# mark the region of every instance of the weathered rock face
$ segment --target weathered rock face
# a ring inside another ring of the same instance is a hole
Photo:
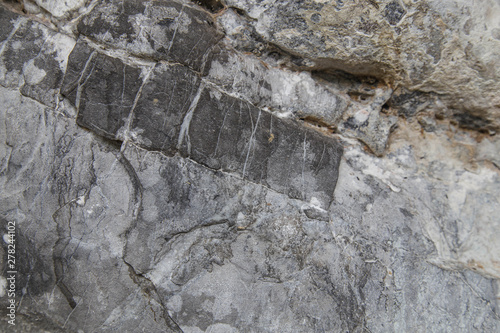
[[[218,30],[214,28],[214,23],[212,17],[200,9],[194,8],[172,1],[163,2],[141,1],[117,1],[100,3],[88,16],[84,17],[78,26],[78,31],[82,34],[100,42],[123,49],[137,56],[150,57],[156,60],[164,60],[181,63],[195,70],[203,73],[213,57],[215,46],[222,36]]]
[[[241,0],[228,0],[226,4],[244,10],[252,20],[247,20],[262,39],[291,52],[299,57],[295,62],[298,67],[326,70],[331,69],[340,69],[356,74],[368,75],[380,78],[395,86],[401,85],[413,91],[437,93],[449,114],[453,114],[466,127],[499,129],[500,100],[497,93],[500,89],[500,51],[499,26],[500,4],[493,0],[485,1],[478,5],[471,2],[458,0],[439,1],[386,0],[382,1],[315,1],[280,1],[279,4],[267,1]]]
[[[476,43],[485,34],[496,34],[491,22],[485,20],[486,30],[478,29],[483,9],[456,2],[301,2],[228,2],[230,9],[216,1],[200,3],[211,12],[191,2],[110,0],[98,2],[70,1],[58,7],[55,1],[24,2],[25,17],[8,1],[0,9],[0,227],[4,236],[8,225],[16,224],[16,327],[8,323],[8,237],[0,239],[0,331],[17,332],[280,332],[495,331],[499,330],[500,226],[499,138],[485,133],[464,130],[459,126],[495,130],[495,107],[485,107],[496,81],[458,71],[450,82],[445,80],[452,61],[447,58],[453,33],[465,34],[482,60],[499,53],[494,39]],[[490,91],[478,96],[473,108],[452,109],[453,96],[470,97],[474,83]],[[457,7],[470,9],[471,16],[442,14]],[[338,44],[343,37],[350,37],[350,44]],[[462,86],[441,90],[461,80]],[[458,28],[467,19],[469,29]]]
[[[177,152],[212,169],[235,173],[246,179],[266,186],[297,199],[318,201],[324,210],[330,205],[336,182],[342,149],[337,140],[325,137],[312,130],[301,128],[289,121],[281,119],[252,105],[248,102],[235,98],[208,86],[193,72],[181,66],[160,64],[148,67],[138,68],[126,65],[118,59],[103,55],[92,49],[83,42],[79,42],[69,58],[68,71],[61,90],[76,106],[78,114],[77,120],[78,124],[112,140],[133,140],[142,147],[171,155]],[[145,73],[141,81],[141,73]]]

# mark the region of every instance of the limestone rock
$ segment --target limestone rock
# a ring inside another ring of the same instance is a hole
[[[0,9],[0,332],[335,332],[440,331],[495,332],[499,330],[500,250],[496,235],[500,232],[499,142],[487,114],[471,112],[467,107],[452,109],[454,92],[408,85],[404,73],[410,60],[393,61],[378,54],[379,33],[392,31],[403,39],[405,24],[414,19],[417,28],[426,15],[469,5],[458,1],[441,2],[377,1],[355,2],[237,2],[244,9],[226,8],[216,1],[195,3],[167,1],[107,1],[84,3],[68,1],[60,15],[42,10],[32,16]],[[313,64],[329,37],[349,31],[348,21],[365,22],[366,34],[354,34],[358,43],[373,42],[364,59],[358,53],[336,63],[351,46]],[[443,45],[422,53],[427,44],[411,48],[414,57],[441,54],[441,60],[428,65],[432,80],[446,87],[449,82],[432,70],[446,63],[447,30],[470,18],[470,39],[485,33],[477,30],[480,8],[474,8],[471,16],[444,17],[449,27],[440,27]],[[16,327],[9,326],[6,309],[8,237],[4,237],[8,221],[16,224],[17,258]],[[359,75],[382,68],[399,80],[399,86],[391,86],[384,78]],[[326,33],[327,22],[334,19],[346,23]],[[379,28],[368,35],[374,15],[378,15]],[[468,75],[457,70],[453,79],[467,81]],[[471,76],[473,83],[495,85],[494,79],[486,83]],[[432,3],[432,11],[414,11]],[[286,19],[292,18],[287,31],[281,30]],[[486,33],[496,34],[486,19]],[[163,50],[158,41],[172,46]],[[299,25],[305,34],[294,34]]]
[[[74,40],[62,34],[53,32],[40,23],[30,21],[23,17],[14,15],[1,7],[0,13],[3,19],[1,23],[4,33],[1,38],[0,59],[0,83],[7,87],[21,87],[22,93],[50,106],[55,106],[58,101],[59,88],[66,68],[67,58],[74,45]]]
[[[75,119],[62,116],[8,89],[1,88],[2,118],[7,130],[8,163],[2,174],[2,217],[17,221],[18,231],[31,241],[43,263],[54,267],[48,271],[48,290],[29,284],[18,319],[24,323],[34,322],[30,309],[41,311],[55,322],[50,330],[112,331],[207,331],[211,329],[272,331],[358,330],[364,327],[372,331],[383,331],[388,327],[407,329],[424,325],[426,329],[446,329],[451,324],[469,331],[482,330],[494,331],[499,327],[494,315],[494,288],[491,281],[471,272],[451,273],[428,263],[423,259],[434,250],[433,243],[424,237],[418,221],[434,213],[415,196],[429,193],[416,172],[410,182],[395,175],[376,173],[383,165],[372,166],[374,159],[357,150],[350,152],[341,167],[335,202],[328,212],[328,222],[308,217],[303,210],[320,208],[221,171],[215,171],[178,156],[170,157],[127,144],[122,149],[76,126]],[[15,124],[28,126],[39,131],[23,131]],[[37,323],[47,328],[51,321],[41,318]],[[404,186],[412,191],[396,191]],[[49,154],[39,151],[42,145]]]
[[[79,23],[78,30],[81,34],[114,47],[122,48],[135,55],[149,57],[158,60],[167,60],[181,63],[188,66],[196,71],[204,73],[208,70],[212,57],[217,51],[216,43],[222,38],[222,34],[214,28],[213,18],[204,11],[173,1],[113,1],[103,1]]]
[[[66,0],[63,2],[55,0],[35,0],[34,2],[39,6],[54,16],[54,17],[59,18],[66,16],[70,13],[79,9],[85,5],[88,0]]]
[[[336,132],[359,139],[367,145],[375,154],[380,155],[384,154],[389,134],[397,120],[394,116],[382,114],[382,107],[390,100],[393,90],[374,82],[365,82],[348,77],[333,77],[323,73],[316,76],[306,72],[296,72],[270,67],[255,57],[243,56],[233,52],[226,52],[212,62],[212,66],[208,76],[209,80],[219,85],[228,92],[239,96],[282,117],[293,117],[301,119],[314,126],[328,133]]]
[[[92,49],[83,41],[79,41],[70,56],[68,70],[65,76],[61,93],[69,98],[75,106],[78,113],[77,123],[110,139],[117,139],[118,131],[125,126],[141,85],[141,70],[127,65],[118,59],[103,55]]]
[[[342,149],[336,139],[326,138],[311,130],[302,129],[292,122],[283,120],[257,108],[249,103],[227,95],[202,83],[196,73],[177,65],[169,66],[161,64],[149,69],[142,69],[146,74],[141,78],[141,69],[125,65],[118,59],[103,55],[92,49],[83,42],[79,42],[70,56],[68,74],[65,78],[62,91],[74,103],[78,113],[77,123],[110,139],[124,141],[130,138],[147,149],[161,150],[169,155],[179,151],[182,156],[186,156],[212,169],[236,173],[243,178],[268,186],[280,192],[306,201],[315,200],[323,209],[329,207],[335,187]]]
[[[394,85],[401,85],[413,91],[430,92],[442,95],[442,100],[448,108],[450,115],[455,115],[465,127],[499,129],[499,101],[496,93],[500,88],[499,71],[500,47],[498,19],[500,8],[498,2],[491,0],[476,5],[468,1],[422,1],[398,0],[370,1],[366,0],[346,1],[339,0],[325,1],[282,1],[278,2],[246,0],[228,0],[226,5],[242,9],[250,18],[249,23],[261,39],[305,59],[299,67],[319,68],[323,70],[339,69],[355,74],[370,75],[380,78]],[[471,117],[478,117],[483,122],[472,125],[468,123]]]

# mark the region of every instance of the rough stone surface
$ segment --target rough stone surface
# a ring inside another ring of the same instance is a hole
[[[232,94],[236,94],[254,104],[281,116],[293,116],[300,118],[313,125],[321,127],[328,132],[336,131],[345,135],[357,138],[366,144],[375,154],[380,155],[384,153],[390,132],[396,121],[396,116],[381,114],[382,107],[391,97],[392,89],[382,86],[376,81],[370,80],[359,81],[348,76],[338,77],[322,73],[295,72],[274,68],[270,68],[260,60],[254,57],[245,56],[232,52],[228,52],[213,61],[208,79]]]
[[[130,127],[133,135],[140,144],[151,149],[161,151],[169,155],[175,154],[177,148],[182,125],[185,117],[192,108],[192,104],[195,99],[200,88],[201,83],[200,78],[184,66],[159,64],[151,72],[147,81],[144,85],[132,115]]]
[[[76,11],[85,5],[88,0],[66,0],[63,2],[55,0],[35,0],[34,2],[40,7],[47,11],[55,17],[60,18],[69,15],[72,11]]]
[[[500,330],[500,221],[499,139],[490,116],[495,113],[495,101],[480,94],[469,104],[455,108],[451,96],[471,97],[467,81],[489,90],[497,81],[481,81],[463,68],[454,72],[453,80],[446,81],[450,31],[467,38],[483,60],[496,54],[497,33],[490,20],[479,30],[485,9],[496,7],[488,1],[459,16],[455,9],[473,7],[460,1],[284,2],[240,0],[227,9],[215,0],[196,3],[164,1],[111,1],[69,2],[56,9],[52,1],[24,2],[24,13],[11,1],[0,7],[0,291],[0,332],[496,332]],[[9,325],[7,316],[8,238],[4,237],[8,221],[16,224],[16,326]],[[437,23],[441,45],[425,43],[412,47],[414,32],[431,37]],[[447,87],[462,79],[464,85],[445,91],[436,88],[438,83]],[[380,52],[381,35],[387,36],[388,53]],[[464,65],[458,48],[454,50],[456,66]],[[416,89],[419,72],[429,76]],[[166,53],[157,41],[171,45]],[[341,36],[347,44],[343,49],[337,42]],[[429,54],[442,58],[432,63]],[[420,60],[425,67],[410,67]],[[465,21],[470,22],[462,29],[455,28]]]
[[[167,60],[182,63],[201,73],[207,71],[213,55],[217,50],[216,45],[222,36],[213,26],[213,18],[203,11],[174,1],[129,1],[118,0],[102,2],[78,24],[78,29],[80,33],[100,42],[124,49],[136,55],[149,57],[159,60]]]
[[[182,142],[181,153],[211,168],[240,174],[244,178],[268,186],[279,192],[287,194],[291,197],[308,201],[317,201],[322,208],[327,208],[330,204],[337,179],[338,167],[343,148],[336,142],[310,130],[299,129],[296,125],[271,115],[236,99],[208,89],[201,91],[197,105],[193,112],[192,119],[187,120],[190,132],[180,133]],[[189,113],[185,117],[191,117]]]
[[[140,80],[141,69],[127,66],[118,59],[103,55],[89,47],[85,42],[79,42],[69,58],[68,72],[63,83],[62,93],[74,103],[78,113],[77,123],[112,140],[133,140],[145,148],[161,151],[171,155],[178,151],[185,156],[212,169],[235,173],[246,179],[272,188],[291,197],[316,202],[323,208],[327,208],[333,197],[342,150],[336,139],[326,138],[312,130],[301,129],[290,121],[279,118],[259,109],[247,102],[227,95],[202,83],[196,73],[177,65],[170,66],[162,64],[142,71],[148,73]]]
[[[69,66],[65,76],[61,93],[69,99],[75,106],[78,113],[77,120],[78,124],[94,131],[101,135],[114,140],[118,139],[119,130],[124,128],[127,124],[130,113],[134,106],[136,97],[141,86],[141,69],[126,65],[118,59],[101,54],[89,47],[84,41],[79,41],[75,47],[69,58]]]
[[[0,56],[0,84],[6,87],[20,87],[23,94],[33,98],[47,105],[54,106],[58,103],[59,90],[66,67],[68,55],[74,45],[74,41],[65,35],[53,32],[40,23],[31,21],[7,11],[2,7],[0,11],[2,18],[2,25],[5,29],[1,37]]]
[[[449,115],[455,115],[466,127],[469,119],[460,120],[460,115],[464,114],[480,118],[484,122],[475,124],[474,128],[500,129],[499,117],[500,105],[497,92],[500,88],[499,60],[500,56],[499,24],[497,18],[500,12],[500,4],[493,0],[485,1],[478,5],[469,1],[457,0],[443,1],[439,0],[417,1],[405,0],[363,1],[301,1],[289,0],[280,2],[247,0],[228,0],[227,5],[242,9],[250,19],[248,23],[261,38],[252,43],[260,46],[264,40],[307,60],[296,61],[300,67],[319,68],[323,70],[340,69],[351,73],[375,76],[395,85],[402,85],[413,91],[432,92],[439,93]]]

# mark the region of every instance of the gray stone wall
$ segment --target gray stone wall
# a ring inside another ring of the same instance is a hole
[[[0,5],[0,226],[0,332],[497,332],[500,328],[500,240],[500,170],[498,128],[498,23],[494,18],[500,7],[493,0],[474,5],[464,1],[201,1],[137,0],[2,1]],[[9,324],[9,240],[6,235],[10,221],[16,224],[16,326]]]

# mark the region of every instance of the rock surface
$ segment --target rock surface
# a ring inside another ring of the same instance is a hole
[[[266,186],[297,199],[317,201],[324,209],[330,205],[336,183],[342,148],[335,139],[328,139],[314,131],[301,128],[289,121],[281,119],[257,108],[248,102],[232,97],[202,83],[197,74],[181,66],[160,64],[156,66],[142,69],[128,66],[118,59],[103,55],[92,49],[83,42],[79,42],[69,57],[68,73],[62,87],[62,93],[74,103],[78,112],[77,123],[109,139],[125,141],[131,139],[144,148],[171,154],[176,152],[212,169],[236,173],[243,178]]]
[[[495,98],[490,96],[498,82],[494,69],[469,76],[472,64],[460,57],[460,47],[470,41],[469,51],[484,61],[496,61],[495,23],[485,13],[495,14],[496,2],[474,6],[458,1],[286,2],[227,1],[228,8],[218,2],[128,1],[109,0],[97,2],[69,1],[59,8],[51,1],[25,2],[25,15],[9,1],[0,6],[0,106],[0,332],[371,332],[430,331],[497,332],[500,328],[500,250],[499,233],[500,191],[499,150]],[[7,315],[8,221],[16,224],[16,326],[9,325]],[[452,103],[472,96],[481,88],[475,99],[456,109]],[[462,68],[449,79],[451,65]]]
[[[82,19],[78,26],[78,32],[95,40],[115,47],[124,49],[134,55],[152,58],[156,60],[166,60],[183,64],[199,72],[206,72],[216,49],[216,44],[222,38],[222,34],[214,28],[214,23],[212,17],[204,11],[173,1],[125,1],[118,0],[103,2],[95,7],[93,11]]]
[[[298,56],[301,61],[295,61],[298,67],[325,70],[340,69],[356,74],[367,75],[382,79],[390,85],[403,86],[413,91],[438,93],[449,115],[453,115],[466,127],[491,129],[497,131],[500,127],[499,117],[500,101],[497,93],[500,89],[500,49],[499,28],[500,3],[494,0],[483,1],[479,6],[470,1],[458,0],[440,1],[385,0],[381,1],[368,0],[346,1],[341,0],[323,1],[310,0],[304,1],[286,0],[281,2],[246,0],[226,0],[227,5],[241,9],[248,15],[250,25],[264,41],[271,43]],[[440,111],[437,104],[435,112]],[[477,118],[476,124],[470,122]]]

